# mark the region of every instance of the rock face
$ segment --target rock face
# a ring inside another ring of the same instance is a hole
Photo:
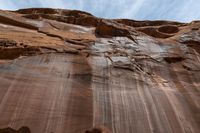
[[[189,23],[184,23],[165,21],[138,21],[123,19],[117,19],[113,20],[98,18],[88,13],[80,11],[43,8],[23,9],[16,11],[6,11],[0,10],[0,129],[0,133],[109,133],[200,133],[200,127],[200,21],[196,21]]]

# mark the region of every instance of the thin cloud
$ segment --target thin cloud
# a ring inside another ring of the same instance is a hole
[[[62,8],[71,9],[83,10],[91,13],[95,15],[95,16],[109,18],[125,18],[145,20],[148,19],[152,20],[159,19],[164,19],[180,21],[190,21],[198,19],[200,19],[200,2],[196,2],[199,0],[72,0],[25,0],[0,0],[0,9],[8,9],[13,10],[21,8],[40,7]]]

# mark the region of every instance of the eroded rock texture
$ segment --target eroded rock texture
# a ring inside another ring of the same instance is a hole
[[[0,11],[0,129],[0,133],[109,133],[200,133],[200,127],[200,22],[196,21],[189,23],[184,23],[164,21],[138,21],[123,19],[111,20],[98,18],[86,12],[70,10],[50,9],[23,9],[16,11]]]

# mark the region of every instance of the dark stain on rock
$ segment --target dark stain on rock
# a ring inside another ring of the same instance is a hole
[[[175,63],[183,61],[184,59],[185,58],[181,57],[177,56],[179,57],[163,57],[166,62],[172,64],[170,63]]]
[[[90,130],[86,130],[85,133],[103,133],[101,129],[97,128],[94,128]]]
[[[16,130],[9,127],[8,128],[0,129],[0,133],[31,133],[30,129],[27,127],[24,126],[20,128],[21,129]]]

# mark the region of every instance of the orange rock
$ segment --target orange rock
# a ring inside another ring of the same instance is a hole
[[[6,11],[0,10],[0,129],[0,133],[109,133],[131,133],[135,132],[142,133],[187,133],[200,133],[200,98],[199,94],[200,82],[200,21],[194,21],[190,23],[183,23],[159,20],[157,21],[140,21],[125,19],[106,19],[98,18],[86,12],[74,10],[55,9],[47,8],[33,8],[29,9],[21,9],[17,11]]]

